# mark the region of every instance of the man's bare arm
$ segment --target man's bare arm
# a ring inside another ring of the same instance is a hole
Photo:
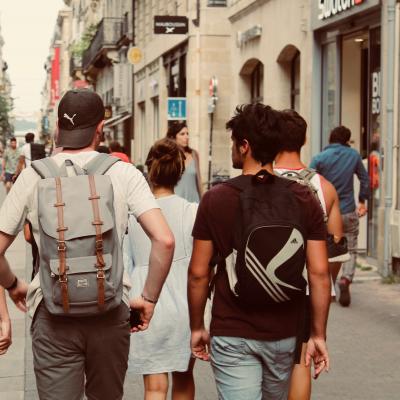
[[[337,242],[343,235],[343,225],[342,216],[341,216],[339,199],[335,187],[327,180],[321,176],[321,185],[327,208],[328,217],[327,226],[328,233],[333,234]]]
[[[189,267],[188,282],[188,296],[190,320],[191,330],[203,329],[204,325],[204,311],[209,289],[210,273],[209,263],[213,254],[213,245],[212,241],[200,240],[195,239],[192,255]]]
[[[4,288],[0,286],[0,355],[6,353],[8,349],[11,344],[11,323],[8,311],[6,300],[5,292]]]
[[[156,300],[159,296],[171,265],[175,246],[175,239],[163,215],[159,209],[151,209],[141,215],[137,220],[151,241],[151,249],[149,263],[149,269],[148,274],[143,291],[143,295],[148,298]]]
[[[15,239],[15,236],[9,235],[4,233],[0,231],[0,285],[6,288],[11,286],[15,280],[15,276],[11,269],[7,260],[5,256],[5,252]]]
[[[307,260],[308,278],[309,282],[312,313],[312,335],[325,339],[326,335],[326,329],[330,303],[331,297],[331,282],[328,264],[326,245],[325,241],[319,241],[309,240],[307,243]]]
[[[209,288],[210,274],[209,264],[213,253],[213,245],[212,241],[202,240],[194,240],[194,245],[191,259],[189,267],[188,282],[188,297],[191,333],[191,347],[192,353],[195,357],[205,361],[209,361],[209,347],[210,337],[204,326],[204,311]]]

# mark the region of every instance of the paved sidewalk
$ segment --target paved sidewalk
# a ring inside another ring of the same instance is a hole
[[[8,300],[8,306],[12,322],[12,345],[8,351],[4,356],[0,356],[0,400],[24,400],[24,393],[25,381],[24,377],[25,367],[25,315],[15,307],[12,301]],[[15,273],[21,278],[25,279],[25,243],[23,238],[20,234],[7,252],[7,257]]]

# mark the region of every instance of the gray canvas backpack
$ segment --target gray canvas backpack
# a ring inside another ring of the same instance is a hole
[[[118,159],[105,154],[99,154],[82,169],[68,159],[60,169],[51,158],[34,161],[31,166],[42,178],[38,185],[38,208],[40,243],[40,265],[39,269],[41,289],[43,293],[45,304],[49,312],[56,315],[73,316],[88,316],[103,313],[121,304],[123,283],[123,268],[122,255],[115,222],[113,189],[110,177],[104,174]]]
[[[305,168],[299,171],[293,170],[288,170],[282,173],[275,170],[276,175],[286,178],[302,185],[307,186],[312,193],[315,198],[318,202],[323,212],[324,218],[324,222],[327,223],[328,217],[323,206],[319,197],[317,189],[312,182],[313,177],[318,173],[314,169],[310,168]]]

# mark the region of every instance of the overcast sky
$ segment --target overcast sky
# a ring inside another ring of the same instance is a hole
[[[14,104],[14,114],[19,115],[32,114],[40,110],[41,102],[40,93],[43,87],[45,79],[44,64],[49,53],[50,44],[54,31],[58,11],[66,6],[62,0],[0,0],[0,21],[1,31],[5,44],[3,50],[3,56],[9,67],[8,72],[10,76],[12,85],[12,95],[15,99]]]

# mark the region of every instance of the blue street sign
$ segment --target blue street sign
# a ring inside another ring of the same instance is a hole
[[[187,119],[187,115],[186,98],[178,97],[172,97],[167,99],[167,111],[168,115],[167,119],[170,120],[185,120]]]

